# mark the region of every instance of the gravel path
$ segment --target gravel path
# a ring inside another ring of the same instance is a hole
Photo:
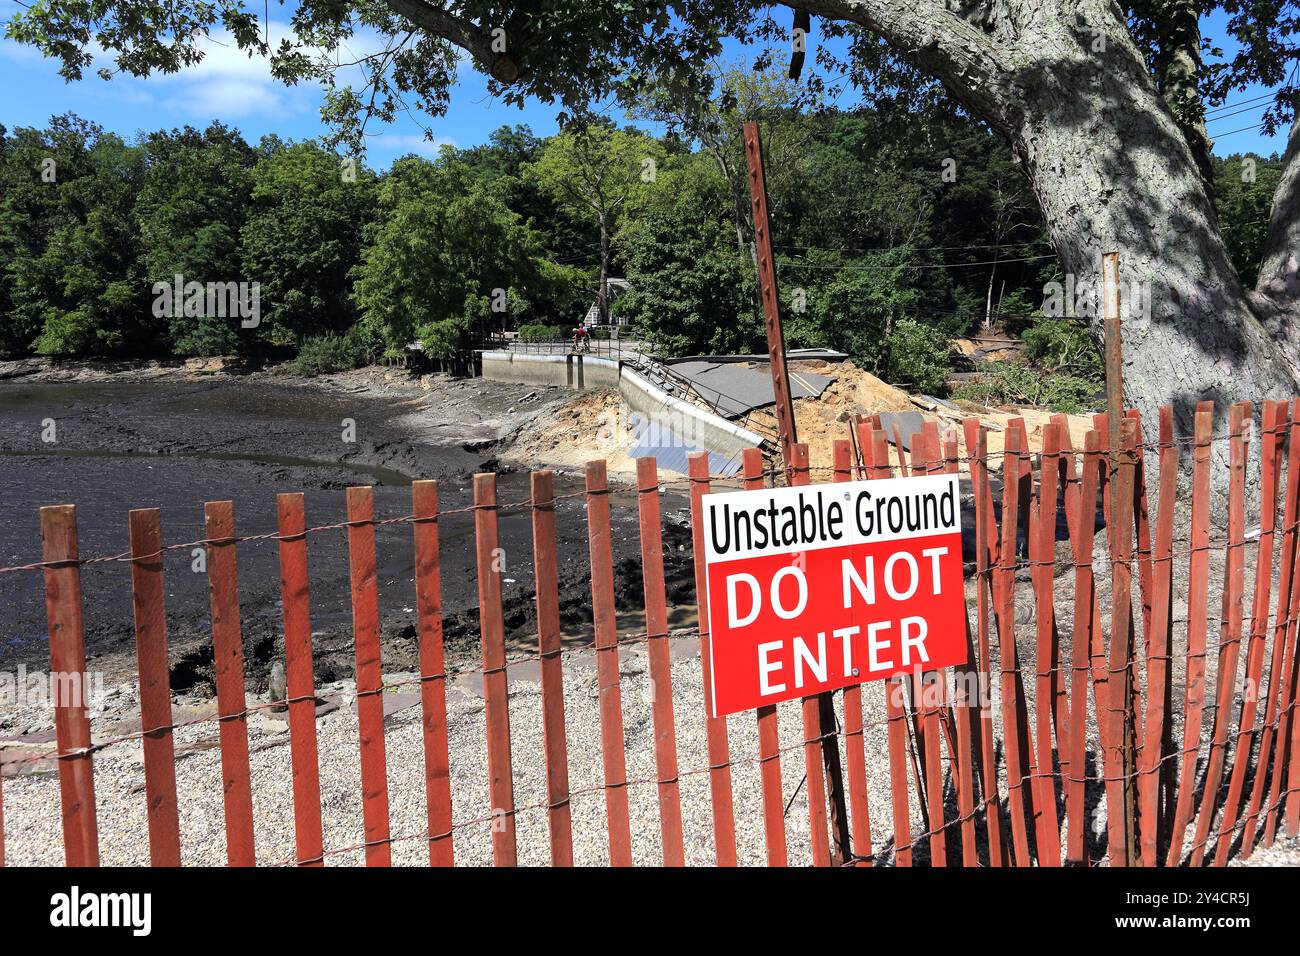
[[[575,862],[582,866],[608,863],[598,699],[594,655],[580,652],[565,655],[565,697]],[[479,676],[466,672],[448,686],[448,720],[453,788],[454,851],[458,865],[491,864],[491,822],[473,822],[490,815],[483,706]],[[329,865],[362,864],[362,851],[345,849],[363,841],[357,728],[349,681],[339,681],[320,690],[343,705],[317,719],[325,847]],[[672,671],[686,857],[690,865],[711,865],[715,860],[700,668],[695,638],[674,638]],[[391,693],[386,739],[393,860],[398,866],[427,863],[421,712],[407,674],[390,673]],[[529,866],[549,864],[545,785],[540,692],[534,661],[510,667],[510,714],[515,804],[522,809],[517,817],[518,862]],[[652,719],[645,646],[631,643],[619,651],[628,778],[635,782],[628,788],[634,861],[645,866],[661,862]],[[219,865],[225,862],[220,754],[215,745],[216,724],[208,721],[175,731],[183,861],[187,865]],[[256,710],[249,719],[258,864],[292,863],[294,836],[289,737],[283,717]],[[136,741],[101,750],[94,756],[101,862],[106,865],[148,864],[142,749]],[[58,774],[49,769],[4,780],[5,862],[11,865],[60,865],[63,861]],[[755,715],[747,713],[728,718],[739,863],[758,866],[766,861]],[[892,863],[892,824],[883,686],[864,685],[865,744],[873,847],[879,863]],[[808,808],[804,789],[801,715],[798,703],[779,705],[782,780],[790,864],[810,863]],[[97,740],[122,734],[120,720],[138,712],[134,686],[122,684],[95,723]],[[1250,865],[1295,865],[1300,859],[1300,842],[1284,839],[1253,856]],[[1105,801],[1094,785],[1087,798],[1093,855],[1104,853]],[[179,699],[175,718],[211,711],[211,701]],[[924,830],[914,792],[910,809],[912,833]],[[912,852],[918,865],[928,861],[928,841],[920,840]],[[948,821],[958,816],[950,785],[945,792]],[[959,828],[948,827],[950,854],[959,846]],[[1001,738],[997,689],[993,699],[995,734]],[[36,713],[16,719],[30,734]],[[1004,766],[1000,792],[1007,793]]]
[[[574,862],[596,866],[608,862],[598,703],[593,655],[579,654],[566,657],[565,701],[571,790],[593,790],[573,797]],[[673,683],[686,854],[689,864],[708,865],[714,861],[711,806],[707,757],[698,654],[689,655],[689,641],[678,640],[674,646]],[[148,864],[142,749],[134,742],[111,747],[95,755],[95,778],[102,864],[108,865]],[[255,713],[249,721],[258,862],[264,864],[291,861],[294,851],[290,750],[283,720]],[[325,689],[341,691],[346,704],[317,720],[326,849],[350,846],[362,840],[357,725],[349,700],[350,681]],[[388,717],[386,739],[392,835],[413,837],[393,844],[394,864],[426,863],[422,732],[418,704]],[[58,780],[53,771],[7,779],[4,786],[6,862],[11,865],[63,863]],[[183,861],[187,865],[225,863],[219,749],[192,749],[178,756],[177,770]],[[488,814],[484,707],[473,678],[466,674],[450,688],[448,710],[455,821],[470,821]],[[763,864],[765,855],[754,716],[742,713],[729,719],[738,850],[741,864]],[[542,744],[540,685],[533,680],[511,679],[510,712],[515,802],[522,807],[545,802],[545,764]],[[635,645],[621,650],[622,697],[629,780],[652,780],[656,776],[645,648]],[[807,863],[810,857],[798,704],[780,706],[781,746],[793,748],[781,756],[790,863]],[[639,782],[629,787],[634,861],[656,865],[661,859],[656,785]],[[873,841],[878,850],[889,840],[887,763],[881,731],[879,753],[869,747]],[[521,864],[544,865],[550,861],[546,811],[532,808],[517,815],[517,840]],[[490,822],[459,827],[453,836],[457,864],[491,864]],[[206,722],[177,730],[177,748],[214,737],[214,724]],[[883,693],[868,693],[867,721],[884,719]],[[362,863],[360,850],[329,854],[330,865]]]

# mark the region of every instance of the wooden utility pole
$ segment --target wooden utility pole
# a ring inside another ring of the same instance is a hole
[[[1111,654],[1111,662],[1122,662],[1122,761],[1125,847],[1123,860],[1112,858],[1111,865],[1127,865],[1140,862],[1142,856],[1134,851],[1137,845],[1135,782],[1135,733],[1133,707],[1133,648],[1129,646],[1132,617],[1131,604],[1132,502],[1134,462],[1127,457],[1137,452],[1131,449],[1133,424],[1127,419],[1123,396],[1119,253],[1111,252],[1103,255],[1102,276],[1105,317],[1105,356],[1112,526],[1108,531],[1112,576],[1111,642],[1125,642],[1121,655]],[[1117,677],[1112,666],[1111,681]]]
[[[759,130],[756,122],[746,122],[743,130],[749,176],[758,265],[758,278],[761,302],[763,307],[782,458],[786,470],[787,484],[791,483],[797,433],[787,369],[774,262],[769,229],[768,204]]]
[[[743,132],[749,175],[758,269],[758,278],[764,314],[781,450],[788,485],[793,484],[794,447],[797,443],[796,425],[787,369],[774,261],[769,226],[768,207],[760,136],[757,122],[744,123]],[[832,834],[832,864],[841,865],[853,860],[832,693],[819,694],[818,703],[822,753],[826,775]]]

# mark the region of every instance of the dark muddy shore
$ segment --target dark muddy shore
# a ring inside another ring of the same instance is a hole
[[[128,375],[105,381],[43,381],[31,376],[0,382],[0,566],[40,560],[39,506],[76,503],[82,558],[127,551],[127,512],[134,507],[160,507],[166,543],[201,540],[203,501],[232,499],[240,534],[273,532],[277,492],[304,491],[309,526],[334,524],[345,518],[344,488],[362,483],[375,486],[377,518],[409,515],[411,478],[436,478],[444,510],[470,504],[469,478],[475,471],[498,470],[497,442],[567,394],[472,380],[438,379],[428,389],[373,373],[308,382],[265,376],[142,379]],[[317,679],[323,682],[350,676],[353,669],[346,531],[335,529],[311,534],[309,556]],[[206,575],[192,569],[192,548],[168,551],[164,564],[174,689],[210,690],[212,676]],[[134,644],[128,563],[89,564],[81,576],[90,669],[104,671],[108,682],[126,680],[134,673]],[[263,690],[270,664],[282,651],[277,544],[264,540],[239,545],[241,611],[250,689]],[[379,588],[385,670],[417,668],[411,525],[378,526]],[[472,514],[457,514],[440,521],[446,642],[453,663],[478,657],[477,591]],[[0,669],[49,668],[41,572],[0,573]],[[501,540],[506,562],[504,597],[507,630],[520,646],[534,639],[531,522],[526,509],[501,511]],[[580,497],[557,505],[562,624],[574,630],[591,621],[585,504]],[[612,495],[617,596],[620,613],[633,620],[642,606],[638,528],[634,496],[625,490]],[[664,499],[665,560],[675,624],[693,619],[694,592],[685,498],[673,494]],[[499,501],[512,503],[528,497],[528,474],[505,469],[499,479]],[[556,475],[557,494],[581,489],[575,476]],[[41,440],[49,419],[54,423],[56,441]],[[355,425],[355,441],[344,441],[348,422]]]

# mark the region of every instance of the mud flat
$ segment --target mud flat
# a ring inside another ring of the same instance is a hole
[[[378,519],[409,515],[412,478],[436,478],[444,511],[470,505],[469,477],[476,471],[499,471],[499,501],[518,502],[528,498],[527,466],[545,462],[510,459],[513,439],[528,427],[539,428],[574,398],[572,392],[441,377],[411,378],[403,372],[369,369],[308,380],[265,372],[234,376],[178,364],[119,366],[0,362],[0,567],[40,560],[39,507],[50,504],[76,503],[82,558],[128,551],[127,514],[131,508],[161,507],[165,543],[185,543],[203,539],[203,501],[233,499],[239,534],[274,532],[276,493],[304,491],[309,527],[344,521],[346,486],[373,485]],[[352,675],[350,598],[345,530],[331,529],[312,533],[309,564],[318,681],[331,682]],[[194,548],[167,551],[165,569],[173,687],[178,692],[209,693],[212,678],[206,574],[194,571]],[[127,562],[88,565],[81,574],[89,667],[114,685],[134,673],[134,638]],[[238,556],[242,620],[251,691],[263,690],[271,661],[282,654],[278,551],[275,541],[241,543]],[[401,523],[378,526],[379,584],[385,670],[417,667],[411,525]],[[471,513],[444,517],[441,526],[446,641],[453,660],[478,655],[477,589]],[[0,573],[0,670],[48,668],[47,628],[40,571]],[[532,539],[529,511],[506,508],[500,513],[507,626],[520,643],[533,636]],[[557,515],[563,624],[573,630],[591,621],[584,500],[578,496],[559,501]],[[642,605],[635,495],[622,488],[613,497],[615,562],[620,610],[634,616]],[[663,500],[670,601],[679,604],[678,621],[693,618],[693,585],[685,497],[671,492]],[[569,462],[560,462],[555,486],[558,494],[582,490]]]

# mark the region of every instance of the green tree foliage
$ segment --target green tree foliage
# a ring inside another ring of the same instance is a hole
[[[994,312],[1029,313],[1041,290],[1042,263],[1020,261],[1046,247],[1039,221],[1023,214],[1023,187],[1004,147],[967,121],[945,116],[907,117],[892,111],[800,115],[788,83],[772,72],[723,70],[722,99],[706,105],[714,146],[670,133],[661,139],[595,122],[543,140],[524,127],[501,127],[481,146],[444,150],[436,161],[408,156],[378,175],[359,162],[351,182],[338,155],[316,142],[287,143],[270,136],[253,148],[224,126],[154,134],[123,148],[141,166],[135,189],[97,191],[91,205],[117,197],[119,222],[128,222],[110,275],[97,283],[98,309],[49,326],[46,318],[75,310],[58,301],[66,285],[36,269],[60,224],[79,220],[58,187],[40,183],[40,160],[53,154],[69,181],[95,174],[91,153],[99,132],[73,118],[0,137],[0,248],[7,250],[0,299],[12,315],[0,332],[0,349],[19,355],[41,347],[64,354],[168,350],[176,354],[302,351],[299,371],[316,372],[373,361],[418,339],[431,354],[449,354],[485,332],[538,325],[566,335],[595,298],[602,266],[631,283],[614,310],[667,353],[762,351],[765,337],[757,297],[740,124],[749,114],[763,117],[779,284],[789,345],[839,349],[878,374],[938,390],[934,370],[947,367],[947,341]],[[227,318],[153,316],[150,285],[181,273],[188,280],[258,282],[262,323],[252,331]],[[926,138],[952,154],[959,173],[951,182],[918,141]],[[57,251],[44,260],[46,271],[64,267]],[[128,297],[131,307],[118,315],[107,307]],[[736,212],[736,189],[745,191],[743,213]],[[609,243],[602,257],[601,216]]]
[[[885,341],[887,356],[887,380],[921,392],[932,393],[943,390],[950,366],[949,357],[950,347],[948,337],[933,327],[909,318],[900,320],[891,330]]]
[[[1267,159],[1253,155],[1234,154],[1224,159],[1215,158],[1214,164],[1215,201],[1224,237],[1235,266],[1244,284],[1253,288],[1257,279],[1274,194],[1282,174],[1282,161],[1275,155]]]
[[[286,146],[274,144],[262,154],[252,172],[251,207],[241,235],[242,272],[261,289],[261,325],[258,332],[263,341],[279,345],[301,342],[305,337],[347,332],[357,318],[351,295],[351,272],[360,261],[365,228],[373,213],[376,178],[372,170],[340,158],[313,141]]]
[[[611,124],[587,121],[554,137],[547,143],[536,162],[527,167],[527,174],[560,209],[575,220],[590,223],[596,231],[598,259],[597,299],[603,319],[607,320],[609,299],[607,282],[616,249],[621,243],[624,225],[643,208],[657,185],[659,168],[664,164],[666,153],[662,143],[638,131],[614,129]]]
[[[1094,342],[1081,322],[1062,320],[1045,320],[1034,323],[1026,329],[1022,337],[1025,345],[1025,357],[1047,374],[1069,374],[1101,383],[1104,375],[1102,362]]]
[[[750,352],[764,341],[763,325],[754,307],[754,273],[748,252],[738,249],[728,222],[718,213],[725,209],[726,187],[704,157],[696,156],[681,160],[659,173],[659,187],[636,223],[628,229],[626,259],[630,291],[616,303],[617,316],[626,319],[661,352],[670,354]]]
[[[6,154],[5,194],[0,203],[0,242],[9,252],[4,268],[11,313],[0,336],[0,349],[57,355],[109,353],[140,346],[145,331],[137,318],[147,305],[135,268],[137,241],[131,218],[132,205],[143,180],[144,168],[140,152],[97,126],[70,116],[53,118],[49,130],[18,129]]]
[[[788,342],[793,347],[821,347],[844,351],[869,370],[880,373],[888,356],[888,340],[896,322],[919,305],[919,293],[913,283],[907,263],[914,254],[909,246],[898,249],[847,258],[825,250],[810,250],[798,259],[779,258]]]
[[[140,265],[145,285],[172,285],[177,274],[186,282],[252,282],[241,267],[240,233],[248,211],[256,155],[238,133],[217,122],[200,132],[190,127],[147,135],[143,144],[147,173],[135,207],[142,252]],[[185,309],[173,308],[171,315],[163,316],[174,351],[180,355],[209,355],[254,350],[257,330],[242,328],[238,316],[184,315]]]
[[[444,355],[455,349],[477,324],[480,329],[501,321],[510,313],[528,313],[528,294],[545,283],[538,265],[539,243],[535,232],[510,208],[498,184],[478,175],[449,149],[435,163],[413,156],[397,161],[377,189],[378,214],[356,273],[354,293],[364,323],[382,331],[387,342],[401,348],[418,337],[431,355]]]

